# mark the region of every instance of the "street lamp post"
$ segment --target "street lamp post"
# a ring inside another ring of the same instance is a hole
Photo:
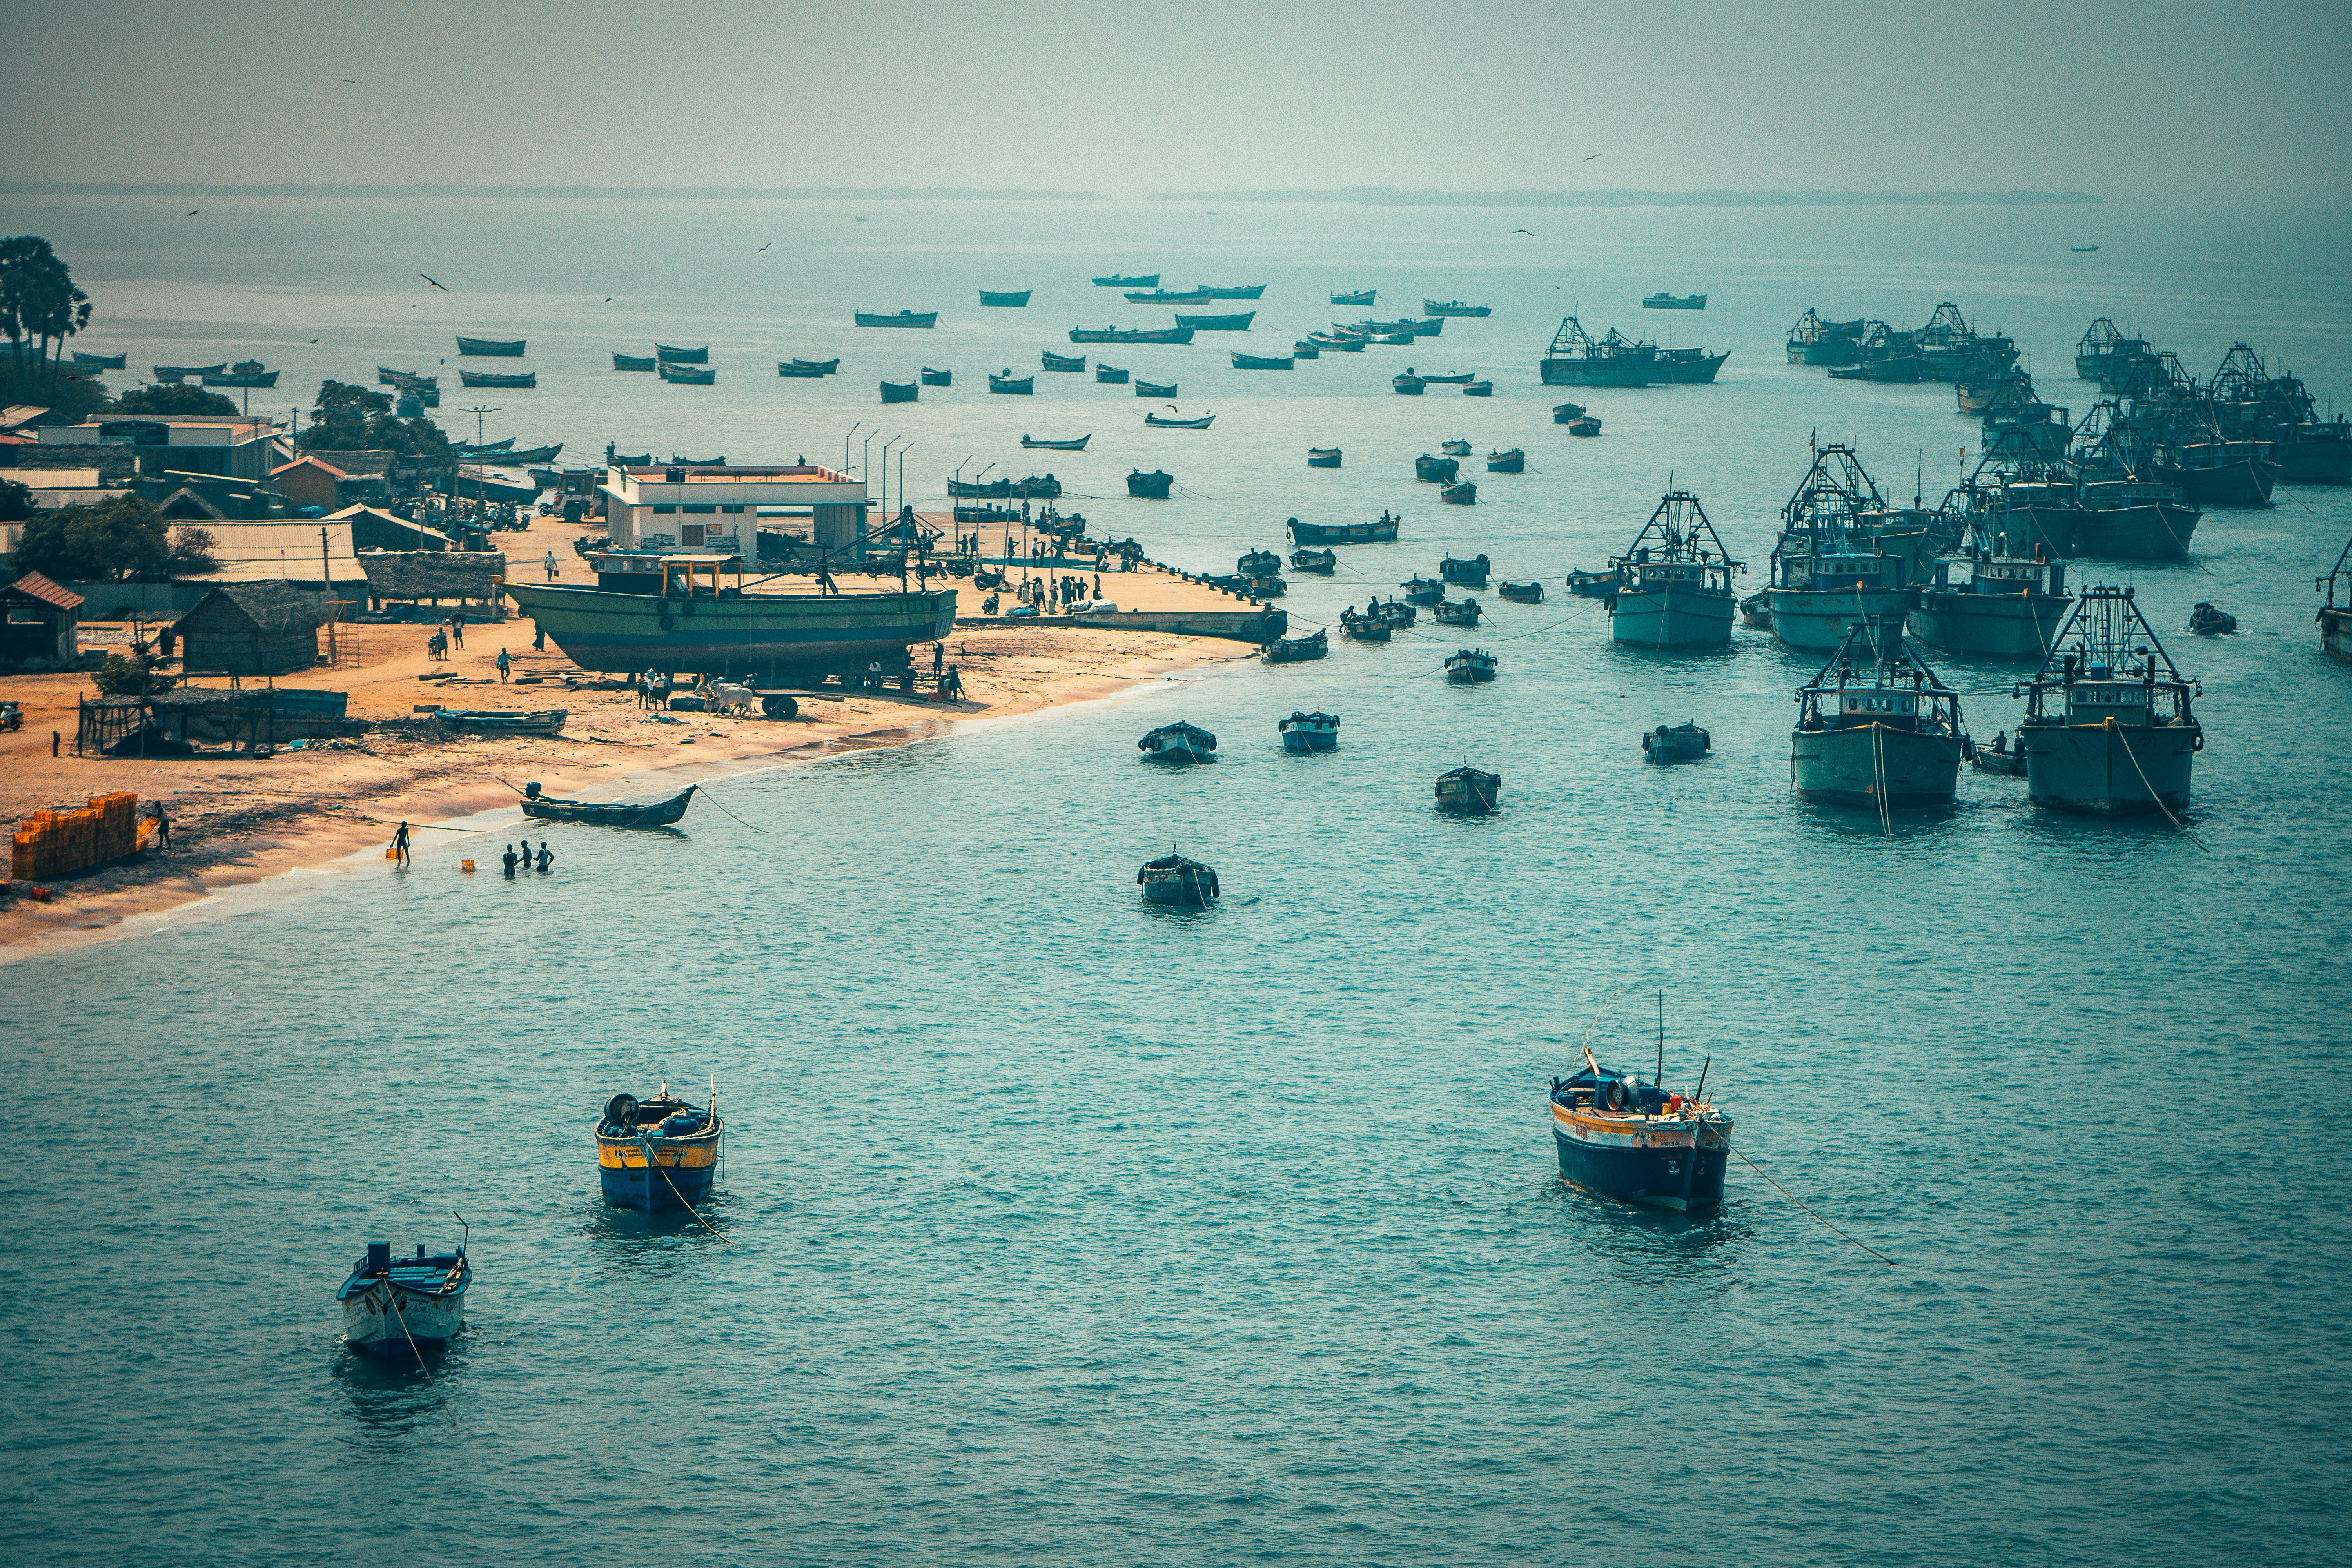
[[[855,423],[845,435],[844,471],[848,469],[850,458],[850,441],[856,430],[862,426],[862,420]]]

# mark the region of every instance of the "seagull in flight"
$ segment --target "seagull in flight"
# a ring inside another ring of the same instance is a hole
[[[763,253],[766,249],[770,248],[773,242],[772,241],[758,248],[755,254]]]
[[[196,216],[202,209],[192,209],[185,216]]]
[[[1593,161],[1602,154],[1595,153],[1585,158],[1580,162],[1587,162]]]
[[[1532,231],[1522,228],[1512,230],[1511,233],[1532,236]]]
[[[425,275],[420,272],[419,276],[434,287],[446,292],[450,290],[428,275]]]

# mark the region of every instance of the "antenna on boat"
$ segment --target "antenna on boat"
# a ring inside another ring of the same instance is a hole
[[[469,1248],[470,1234],[470,1226],[462,1215],[453,1210],[453,1216],[458,1219],[464,1230],[464,1237],[461,1241],[460,1255],[464,1256]]]
[[[1663,1091],[1663,1063],[1664,1043],[1663,1013],[1663,989],[1658,992],[1657,1063],[1653,1083]]]

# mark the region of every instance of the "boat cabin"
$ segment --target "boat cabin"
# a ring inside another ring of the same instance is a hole
[[[1781,588],[1832,592],[1851,588],[1890,589],[1901,588],[1900,558],[1880,553],[1853,552],[1832,554],[1784,554],[1778,557]]]
[[[742,560],[739,554],[610,550],[599,552],[593,557],[601,590],[666,597],[740,596]],[[722,588],[721,575],[732,569],[738,581],[732,588]]]
[[[2063,563],[1996,555],[1942,559],[1937,561],[1934,586],[1937,591],[2000,595],[2063,596],[2064,571]],[[1966,583],[1952,583],[1954,568],[1961,564],[1970,568]]]
[[[2145,682],[2095,679],[2076,679],[2066,687],[2066,722],[2072,726],[2099,727],[2111,720],[2120,727],[2145,728],[2151,724],[2153,689]]]

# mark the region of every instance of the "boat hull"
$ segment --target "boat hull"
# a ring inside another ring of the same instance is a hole
[[[1666,379],[1654,358],[1644,356],[1600,359],[1547,357],[1538,363],[1541,383],[1548,385],[1621,387],[1643,386]]]
[[[2324,651],[2338,659],[2352,664],[2352,610],[2341,608],[2323,608],[2317,615]]]
[[[1556,1114],[1553,1130],[1561,1176],[1572,1185],[1604,1198],[1680,1212],[1705,1213],[1719,1208],[1730,1151],[1727,1142],[1695,1147],[1685,1123],[1669,1122],[1630,1123],[1623,1132],[1566,1126]]]
[[[1834,730],[1792,731],[1791,776],[1796,793],[1805,800],[1864,806],[1915,807],[1945,805],[1954,799],[1962,749],[1958,736],[1916,732],[1872,723]]]
[[[507,591],[565,655],[583,668],[618,673],[646,670],[754,675],[779,685],[822,679],[825,674],[860,674],[877,660],[889,671],[906,667],[905,647],[945,637],[953,627],[957,593],[952,589],[872,595],[748,595],[739,599],[681,598],[509,582]]]
[[[2280,480],[2291,484],[2319,484],[2340,485],[2352,483],[2352,440],[2333,433],[2321,437],[2300,437],[2273,448],[2281,466]]]
[[[1951,653],[2002,658],[2039,659],[2046,654],[2074,600],[2065,596],[1963,593],[1926,590],[1910,616],[1910,630],[1922,640]]]
[[[1286,751],[1297,754],[1336,751],[1338,741],[1337,731],[1293,729],[1283,732],[1281,739]]]
[[[1832,652],[1843,645],[1849,626],[1858,619],[1881,618],[1901,626],[1915,599],[1910,590],[1824,591],[1773,588],[1765,591],[1773,634],[1789,647]]]
[[[379,1280],[369,1289],[342,1300],[346,1345],[358,1352],[382,1357],[412,1357],[420,1350],[445,1347],[464,1327],[464,1289],[434,1298],[395,1288]],[[396,1313],[392,1304],[394,1295],[399,1299]]]
[[[1667,359],[1661,355],[1659,369],[1663,374],[1662,379],[1670,384],[1712,384],[1728,356],[1728,351],[1716,354],[1706,354],[1687,359]]]
[[[597,1137],[601,1193],[609,1204],[651,1213],[672,1207],[698,1205],[708,1198],[714,1182],[723,1132],[676,1139],[652,1139],[652,1167],[649,1172],[646,1144],[635,1138]]]
[[[1709,593],[1670,586],[1623,591],[1615,595],[1611,610],[1611,631],[1613,641],[1632,646],[1663,649],[1723,645],[1730,640],[1736,597],[1728,591]]]
[[[2108,559],[2186,560],[2200,514],[2195,510],[2158,502],[2102,509],[2084,509],[2075,513],[2075,554]]]
[[[2162,482],[2177,486],[2196,505],[2252,508],[2270,506],[2272,491],[2282,468],[2276,463],[2252,458],[2210,467],[2159,468],[2158,477]]]
[[[1788,348],[1789,363],[1817,366],[1843,366],[1855,363],[1859,357],[1859,344],[1850,338],[1832,338],[1807,343],[1790,342]]]
[[[2199,731],[2193,726],[2116,727],[2027,722],[2017,727],[2014,742],[2025,757],[2028,796],[2035,805],[2103,816],[2130,816],[2186,809],[2190,801],[2192,761]]]
[[[2086,512],[2074,505],[2055,506],[2032,505],[2013,507],[2002,513],[1998,531],[2007,534],[2011,547],[2030,553],[2037,545],[2050,556],[2063,558],[2078,554],[2080,523]]]

